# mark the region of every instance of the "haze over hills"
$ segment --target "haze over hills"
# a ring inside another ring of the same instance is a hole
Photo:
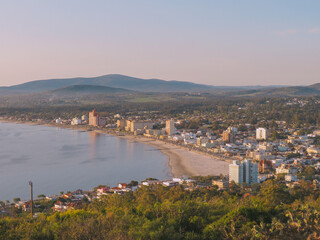
[[[75,85],[88,85],[101,86],[126,89],[142,92],[158,92],[162,93],[167,92],[210,92],[233,91],[237,91],[251,89],[257,89],[275,87],[281,87],[279,86],[272,86],[268,87],[258,86],[215,86],[179,81],[168,81],[156,79],[144,79],[115,74],[106,75],[97,77],[85,78],[80,77],[78,78],[54,79],[33,81],[9,87],[0,87],[0,93],[36,93],[54,90]]]
[[[28,82],[21,84],[8,87],[0,87],[0,94],[3,95],[26,94],[54,94],[58,96],[68,95],[69,97],[75,95],[115,94],[128,92],[153,93],[171,93],[196,92],[209,93],[218,96],[229,96],[238,97],[245,96],[249,97],[268,96],[299,96],[320,95],[320,83],[309,86],[295,86],[291,87],[287,86],[215,86],[179,81],[168,81],[156,79],[144,79],[121,75],[119,74],[111,74],[97,77],[85,78],[75,78],[40,80]]]
[[[89,85],[102,86],[116,88],[120,88],[137,91],[144,92],[169,92],[208,91],[208,89],[213,89],[214,91],[215,87],[207,85],[197,84],[189,82],[175,81],[167,81],[156,79],[144,79],[136,78],[122,75],[114,74],[96,77],[88,78],[79,78],[57,79],[43,80],[33,81],[9,87],[4,87],[1,89],[14,92],[26,92],[33,93],[53,90],[65,87],[76,85]]]

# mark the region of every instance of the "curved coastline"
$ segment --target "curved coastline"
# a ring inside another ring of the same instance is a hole
[[[228,167],[229,163],[221,160],[212,156],[188,150],[183,148],[166,142],[151,138],[148,138],[144,136],[124,135],[119,135],[114,132],[111,132],[104,129],[89,129],[88,126],[81,125],[79,126],[74,126],[62,124],[60,125],[54,123],[38,122],[16,121],[5,119],[1,119],[0,121],[4,122],[22,124],[39,125],[43,125],[51,127],[56,127],[75,130],[82,131],[94,131],[103,134],[111,135],[116,136],[120,138],[125,138],[131,141],[134,141],[152,146],[168,157],[168,164],[174,177],[178,177],[183,175],[196,176],[221,175],[220,174],[226,175],[228,172]]]

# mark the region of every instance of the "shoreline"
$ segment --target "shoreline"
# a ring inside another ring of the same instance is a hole
[[[155,148],[168,157],[168,165],[170,168],[171,174],[175,177],[179,177],[184,175],[195,176],[204,176],[213,175],[217,176],[221,174],[225,175],[228,174],[228,167],[229,163],[211,155],[190,150],[186,149],[181,146],[177,146],[164,141],[159,140],[142,136],[136,136],[128,134],[121,135],[116,133],[116,132],[105,129],[99,129],[92,127],[92,128],[87,125],[79,125],[75,126],[69,125],[44,122],[19,121],[7,119],[0,119],[0,122],[23,124],[36,125],[52,127],[57,127],[67,129],[90,132],[93,131],[101,134],[105,134],[127,139],[128,141],[137,142],[151,146]]]

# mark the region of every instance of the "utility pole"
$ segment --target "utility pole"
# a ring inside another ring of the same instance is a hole
[[[31,216],[33,219],[33,185],[32,181],[29,181],[30,188],[31,200]]]

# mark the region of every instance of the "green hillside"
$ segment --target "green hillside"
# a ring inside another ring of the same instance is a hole
[[[76,240],[85,239],[116,239],[123,240],[127,239],[164,240],[195,239],[199,240],[220,239],[319,239],[320,235],[319,220],[320,202],[319,193],[308,181],[302,181],[300,185],[290,189],[285,184],[273,180],[269,180],[261,185],[255,185],[251,187],[233,185],[226,191],[218,191],[216,187],[207,188],[201,188],[191,191],[184,190],[180,187],[167,188],[162,186],[144,187],[135,192],[122,195],[114,194],[105,196],[90,203],[86,201],[82,201],[82,207],[62,213],[54,213],[50,210],[53,205],[53,201],[41,200],[38,204],[43,213],[32,219],[25,213],[20,213],[12,207],[12,217],[1,217],[0,222],[0,239],[35,239],[39,240],[64,239],[72,239]]]

